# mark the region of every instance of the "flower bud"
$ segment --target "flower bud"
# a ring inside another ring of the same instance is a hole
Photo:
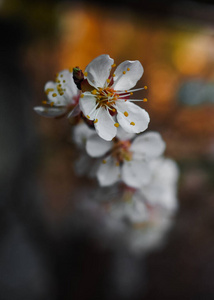
[[[82,71],[79,67],[75,67],[74,69],[73,67],[73,79],[75,83],[79,90],[80,89],[81,91],[81,83],[84,79],[84,76]]]

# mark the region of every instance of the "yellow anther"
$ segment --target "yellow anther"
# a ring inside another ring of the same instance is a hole
[[[112,68],[117,66],[115,65],[117,64],[112,64],[111,66]]]
[[[53,93],[52,96],[55,97],[58,95],[55,93]]]
[[[146,86],[144,86],[144,89],[147,90],[149,88]]]
[[[41,104],[47,104],[47,101],[45,100],[41,102],[43,103]]]
[[[90,116],[89,115],[85,116],[89,119],[90,119]]]
[[[47,88],[45,92],[48,96],[49,92],[54,91],[54,89],[52,88],[48,88],[48,90]]]
[[[133,122],[131,122],[130,125],[134,126],[136,124]]]
[[[83,98],[84,96],[84,94],[81,94],[80,98]]]
[[[117,75],[113,74],[112,77],[115,77]]]
[[[127,118],[128,116],[129,115],[127,111],[125,111],[124,114]]]
[[[63,96],[64,94],[64,92],[62,92],[61,91],[60,96]]]
[[[102,163],[105,164],[106,164],[106,160],[103,160]]]
[[[112,111],[115,112],[116,112],[116,109],[113,108]]]
[[[54,102],[51,102],[50,104],[51,108],[54,104]]]
[[[60,77],[63,77],[63,74],[61,74]]]
[[[118,128],[119,127],[119,123],[115,123],[114,126]]]
[[[124,91],[127,93],[127,90]]]
[[[58,80],[55,82],[59,83],[62,81]]]
[[[59,75],[59,73],[56,73],[55,76],[58,77]]]
[[[148,101],[146,97],[145,99],[144,97],[143,102],[147,102]]]
[[[86,72],[84,72],[84,76],[86,76],[87,78],[88,74],[87,72]]]
[[[110,79],[105,80],[108,82],[106,83],[110,83]]]
[[[98,121],[98,119],[94,120],[94,123],[97,123]]]
[[[119,162],[118,161],[114,164],[117,166],[119,166]]]
[[[95,95],[97,94],[97,90],[95,88],[91,93]]]
[[[65,81],[67,80],[63,80],[63,83],[67,82]]]
[[[133,95],[133,92],[131,92],[130,95]]]
[[[123,71],[123,74],[126,74],[126,71]]]
[[[127,68],[127,71],[130,71],[130,68]]]

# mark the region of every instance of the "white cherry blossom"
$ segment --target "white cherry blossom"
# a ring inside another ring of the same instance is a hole
[[[113,70],[116,65],[114,64],[114,60],[107,55],[100,55],[91,62],[86,68],[84,74],[85,77],[92,88],[92,91],[86,91],[81,94],[80,103],[80,108],[86,118],[94,122],[95,129],[99,136],[105,140],[110,141],[116,136],[118,127],[121,126],[127,133],[139,133],[144,131],[147,129],[150,119],[148,113],[143,109],[131,102],[134,101],[146,101],[146,99],[130,99],[129,97],[136,91],[146,88],[132,89],[143,74],[143,67],[139,61],[125,61],[118,66],[114,72]]]
[[[43,101],[44,106],[40,106],[34,107],[34,110],[40,115],[47,117],[59,117],[68,114],[68,117],[76,116],[80,113],[79,104],[80,91],[77,89],[76,85],[73,80],[73,73],[68,70],[64,70],[57,74],[56,73],[56,78],[55,82],[51,81],[47,82],[44,89],[47,96],[47,100]]]
[[[122,180],[126,185],[137,188],[149,183],[151,170],[148,165],[148,161],[161,155],[165,149],[165,144],[158,132],[148,132],[138,136],[131,142],[129,139],[125,140],[121,140],[117,137],[111,141],[106,141],[99,137],[98,135],[94,134],[89,137],[86,143],[86,152],[92,157],[102,158],[102,162],[98,168],[96,175],[101,186],[108,186],[113,184],[120,180]]]

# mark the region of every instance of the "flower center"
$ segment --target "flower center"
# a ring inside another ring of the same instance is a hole
[[[117,162],[116,164],[118,165],[124,161],[125,160],[130,161],[132,158],[132,153],[129,149],[131,145],[131,142],[129,141],[118,141],[116,138],[114,142],[113,149],[111,151],[111,155],[115,158]]]
[[[109,87],[104,87],[106,88],[99,88],[98,90],[94,89],[91,93],[94,95],[95,95],[97,107],[97,109],[101,107],[106,107],[104,108],[109,109],[113,111],[113,112],[116,111],[114,107],[114,105],[116,101],[119,97],[119,96],[115,90],[113,88]]]

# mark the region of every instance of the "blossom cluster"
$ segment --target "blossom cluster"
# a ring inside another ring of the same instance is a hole
[[[72,139],[79,153],[79,159],[75,163],[75,168],[78,175],[86,175],[92,178],[96,178],[99,186],[86,201],[92,207],[96,207],[96,212],[91,215],[102,215],[102,223],[96,226],[103,228],[103,232],[114,234],[119,229],[123,228],[123,235],[130,248],[137,249],[149,248],[151,240],[157,241],[163,231],[158,229],[165,229],[177,208],[176,188],[178,177],[178,170],[174,161],[164,158],[163,154],[166,146],[160,134],[154,131],[146,131],[150,120],[149,114],[140,106],[133,102],[146,102],[147,98],[137,99],[132,97],[135,92],[145,89],[148,87],[134,88],[137,83],[143,75],[144,69],[139,61],[125,61],[116,67],[114,60],[107,55],[100,55],[89,63],[84,72],[77,67],[68,70],[64,70],[57,74],[54,82],[50,81],[45,86],[45,92],[48,100],[43,101],[43,105],[33,108],[41,116],[57,118],[65,116],[69,119],[73,119]]]

